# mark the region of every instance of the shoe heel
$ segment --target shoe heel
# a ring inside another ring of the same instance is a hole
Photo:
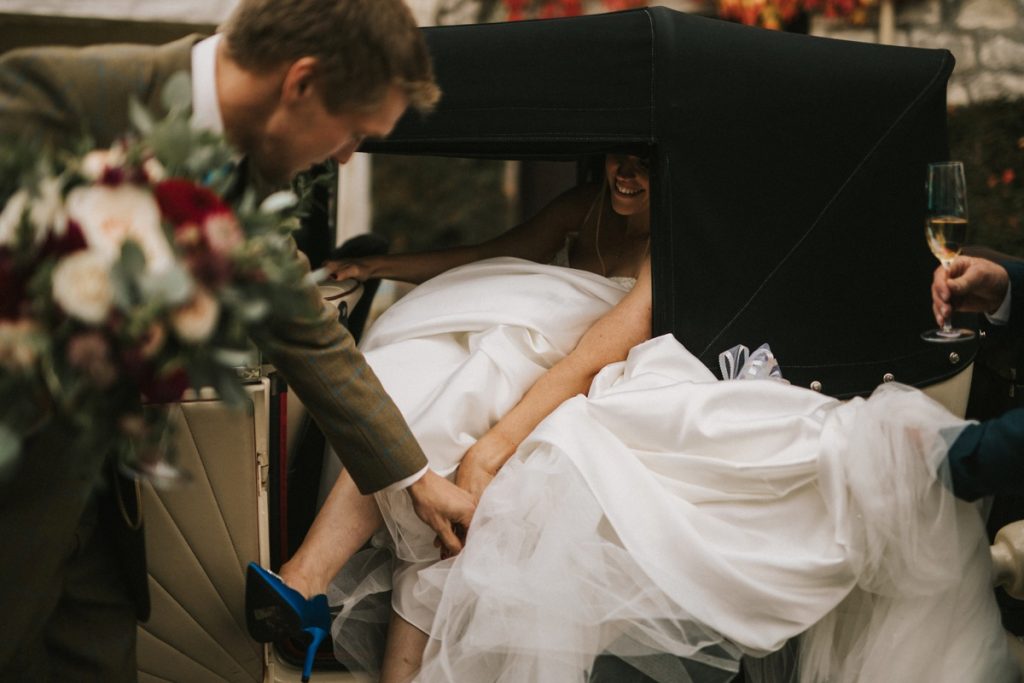
[[[313,637],[307,648],[303,670],[301,679],[302,683],[308,683],[310,679],[313,665],[316,653],[321,643],[327,635],[326,630],[316,627],[310,627],[303,629]]]

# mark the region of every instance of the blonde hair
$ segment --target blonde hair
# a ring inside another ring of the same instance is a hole
[[[249,71],[269,70],[308,56],[316,58],[320,67],[317,84],[326,108],[334,113],[344,109],[371,110],[381,103],[389,86],[397,86],[408,98],[411,105],[422,113],[431,110],[440,96],[425,42],[408,8],[401,0],[242,0],[222,27],[230,58]]]

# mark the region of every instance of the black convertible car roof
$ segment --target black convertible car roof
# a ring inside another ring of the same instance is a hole
[[[870,45],[766,31],[656,8],[574,18],[424,29],[444,96],[435,114],[406,116],[389,139],[373,143],[370,151],[507,158],[578,158],[615,149],[645,148],[652,156],[652,263],[654,278],[654,334],[670,332],[715,370],[718,353],[734,345],[770,343],[790,381],[806,386],[817,380],[825,392],[838,396],[868,393],[890,372],[897,381],[922,386],[957,373],[974,356],[974,342],[934,345],[919,340],[919,332],[931,326],[929,285],[936,262],[926,247],[923,228],[925,164],[947,158],[945,86],[955,61],[947,51]]]

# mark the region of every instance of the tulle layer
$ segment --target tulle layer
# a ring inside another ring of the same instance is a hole
[[[557,450],[537,449],[528,460],[511,461],[501,476],[504,486],[496,482],[475,519],[470,542],[457,560],[440,563],[420,573],[420,585],[424,591],[437,591],[440,604],[425,657],[425,666],[417,681],[586,681],[598,655],[611,654],[627,660],[659,681],[691,681],[688,669],[719,672],[719,680],[730,680],[737,670],[740,650],[694,618],[687,608],[674,602],[653,584],[634,556],[623,545],[575,466]]]
[[[977,508],[952,496],[946,455],[950,445],[965,424],[917,391],[900,385],[885,385],[868,400],[853,400],[837,409],[830,420],[821,459],[821,486],[837,538],[846,548],[859,581],[843,602],[802,636],[801,680],[841,683],[882,680],[956,682],[1016,681],[1019,673],[1011,661],[991,587],[991,562],[986,534]]]

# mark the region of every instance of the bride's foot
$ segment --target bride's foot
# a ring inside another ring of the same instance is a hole
[[[286,585],[302,595],[306,599],[310,598],[325,592],[324,586],[317,586],[307,578],[306,574],[296,567],[295,562],[289,561],[284,563],[278,571],[277,575]]]
[[[331,618],[325,594],[318,594],[308,599],[299,591],[289,586],[278,576],[254,563],[250,563],[247,568],[246,587],[246,621],[251,637],[260,642],[270,642],[289,637],[306,638],[308,642],[302,680],[308,682],[316,650],[331,628]]]

